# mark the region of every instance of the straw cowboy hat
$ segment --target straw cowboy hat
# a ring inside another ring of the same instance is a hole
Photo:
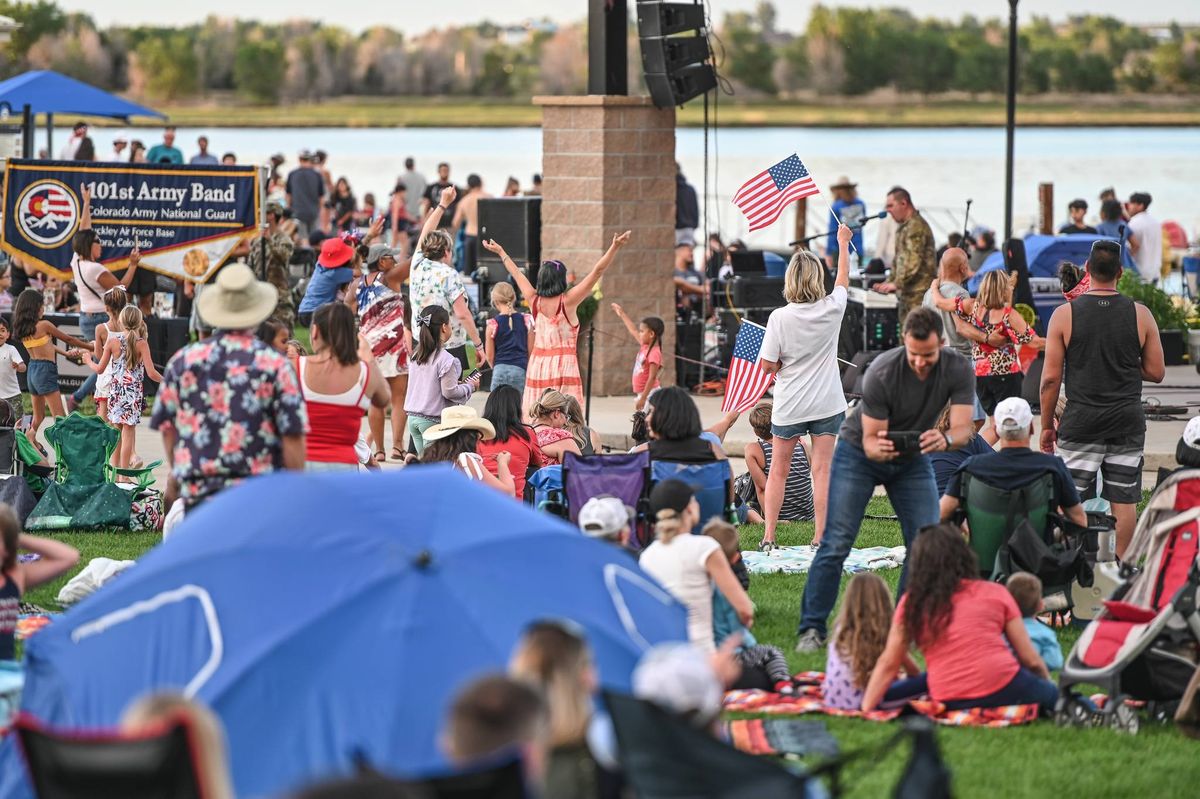
[[[837,181],[830,186],[831,189],[848,188],[852,189],[857,187],[857,183],[851,182],[848,176],[843,175],[839,177]]]
[[[467,406],[451,406],[444,409],[441,416],[441,422],[426,429],[422,436],[423,440],[427,442],[436,441],[447,437],[461,430],[475,430],[481,433],[482,440],[489,441],[495,437],[495,429],[491,422],[480,417],[474,408]]]
[[[236,262],[223,268],[214,282],[207,285],[196,301],[198,310],[205,323],[214,328],[228,330],[242,330],[256,327],[272,315],[278,302],[278,292],[274,286],[256,279],[251,269],[244,262]]]

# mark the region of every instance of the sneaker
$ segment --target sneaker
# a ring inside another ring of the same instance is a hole
[[[66,398],[66,411],[68,416],[75,411],[79,404],[72,394],[68,394]]]
[[[826,639],[819,632],[814,629],[809,629],[802,632],[796,645],[795,652],[800,653],[812,653],[817,652],[825,648],[826,644]]]
[[[787,696],[791,696],[795,694],[795,689],[793,683],[790,681],[779,681],[774,684],[774,691],[779,694]]]

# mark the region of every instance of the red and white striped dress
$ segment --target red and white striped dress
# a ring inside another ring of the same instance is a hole
[[[582,381],[577,356],[578,323],[572,324],[565,313],[564,296],[560,295],[557,299],[557,306],[553,314],[540,313],[539,307],[542,297],[536,297],[530,306],[535,322],[534,348],[530,356],[526,374],[526,383],[523,398],[523,407],[526,413],[546,389],[553,388],[569,396],[573,396],[583,405]]]

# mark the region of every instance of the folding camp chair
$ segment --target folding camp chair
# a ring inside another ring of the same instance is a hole
[[[597,496],[611,496],[621,499],[624,504],[637,510],[640,517],[644,513],[651,481],[649,452],[643,452],[584,456],[567,453],[564,459],[562,477],[566,501],[571,522],[577,523],[580,510],[587,501]]]
[[[668,479],[678,479],[692,486],[701,511],[701,524],[715,517],[723,519],[727,519],[726,510],[730,504],[732,477],[732,470],[728,460],[723,460],[700,464],[696,464],[654,460],[651,464],[651,479],[655,483]]]
[[[970,544],[978,559],[981,579],[1003,578],[1012,573],[1012,569],[1005,544],[1021,521],[1025,520],[1049,542],[1053,540],[1053,523],[1058,517],[1052,513],[1053,477],[1048,473],[1023,486],[1013,489],[996,488],[968,472],[962,472],[961,507],[970,531]]]
[[[652,703],[624,695],[605,692],[604,701],[613,722],[622,767],[628,781],[642,799],[681,799],[685,797],[780,799],[800,799],[806,796],[806,776],[788,771],[774,762],[741,752]]]
[[[562,466],[558,464],[553,464],[539,469],[527,478],[526,485],[526,500],[536,509],[545,511],[566,519],[567,513],[563,484]]]
[[[195,735],[187,719],[180,717],[143,734],[125,735],[113,732],[101,733],[51,730],[24,713],[15,721],[14,730],[36,796],[40,799],[201,799],[211,795],[203,774],[196,768],[197,759]]]
[[[110,466],[109,461],[119,438],[118,432],[97,417],[74,413],[59,419],[45,433],[54,450],[56,462],[54,479],[29,517],[28,530],[80,528],[128,527],[133,497],[153,484],[152,470],[159,465],[161,460],[136,469],[120,469]],[[131,492],[115,484],[118,477],[132,478],[136,483]]]

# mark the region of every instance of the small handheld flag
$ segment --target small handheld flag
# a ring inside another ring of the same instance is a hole
[[[749,224],[749,231],[755,231],[769,226],[777,220],[786,206],[800,198],[810,196],[819,192],[811,175],[795,153],[787,158],[748,180],[734,196],[733,201],[743,213]]]
[[[732,358],[728,374],[726,391],[722,406],[722,413],[747,411],[755,405],[774,381],[774,375],[766,373],[759,365],[759,355],[766,332],[765,327],[743,320],[736,336]]]

